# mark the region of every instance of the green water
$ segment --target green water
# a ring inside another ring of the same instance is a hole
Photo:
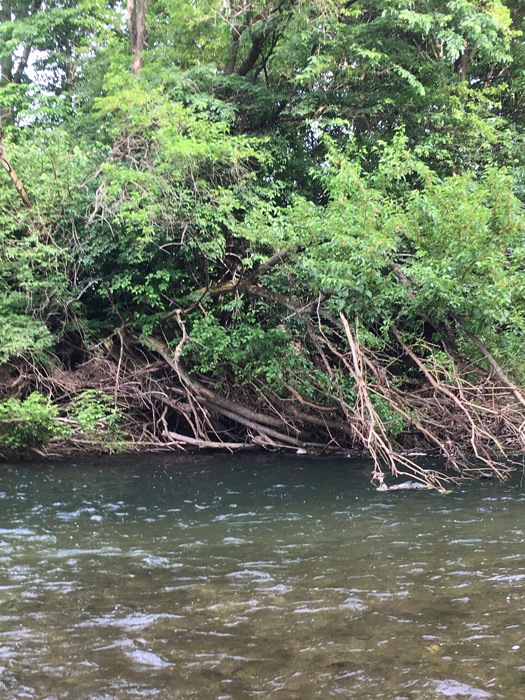
[[[74,465],[0,466],[0,699],[221,698],[356,698],[360,699],[525,698],[525,493],[520,484],[474,483],[447,496],[424,492],[378,493],[369,485],[363,464],[350,460],[319,460],[297,457],[212,456],[208,457],[155,456],[100,460]]]

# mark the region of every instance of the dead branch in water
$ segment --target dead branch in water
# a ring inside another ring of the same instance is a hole
[[[164,450],[223,449],[231,452],[258,447],[316,453],[358,451],[371,457],[374,465],[372,477],[380,487],[391,477],[405,476],[440,490],[460,478],[492,475],[504,480],[514,467],[507,457],[525,449],[523,409],[513,390],[497,373],[482,376],[459,367],[449,355],[444,365],[442,348],[418,340],[410,345],[396,328],[391,329],[394,346],[385,354],[374,352],[360,342],[358,323],[353,326],[343,312],[336,320],[318,312],[315,324],[312,305],[300,308],[290,305],[304,324],[304,337],[312,346],[319,369],[327,379],[315,397],[290,376],[278,392],[258,377],[241,387],[223,382],[220,388],[186,367],[182,355],[189,338],[182,315],[177,313],[180,335],[173,350],[159,335],[140,341],[121,329],[72,372],[57,366],[48,371],[27,364],[0,377],[0,389],[22,395],[33,389],[55,398],[66,413],[71,399],[86,389],[94,389],[110,396],[125,417],[126,450],[157,449]],[[48,454],[74,449],[85,451],[94,447],[70,422],[74,433],[61,441],[58,437],[38,450]],[[412,458],[411,452],[431,452],[446,459],[451,473],[441,473]],[[403,387],[392,365],[394,353],[413,368],[415,386]],[[404,427],[392,433],[391,423],[394,418]]]

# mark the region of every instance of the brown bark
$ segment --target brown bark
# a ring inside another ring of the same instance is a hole
[[[272,7],[271,0],[267,0],[259,14],[253,15],[253,7],[251,3],[240,2],[230,8],[231,21],[231,38],[229,54],[224,73],[229,76],[235,72],[239,75],[244,77],[249,74],[263,55],[263,51],[272,32],[282,19],[285,0],[281,0]],[[240,66],[238,66],[238,57],[240,45],[243,36],[248,30],[250,44],[248,52]],[[273,44],[269,49],[271,54],[276,44],[275,37]]]
[[[460,77],[463,81],[467,81],[469,77],[469,74],[472,61],[474,60],[477,54],[477,48],[475,45],[470,51],[467,44],[465,45],[465,49],[463,53],[459,58],[457,62],[457,71]]]
[[[32,206],[31,201],[26,191],[22,182],[6,156],[4,146],[0,140],[0,163],[8,174],[18,193],[25,207],[31,210]]]
[[[180,354],[176,351],[172,354],[164,344],[156,339],[149,338],[146,344],[159,354],[177,374],[185,391],[187,399],[203,408],[228,418],[257,432],[262,436],[275,439],[282,443],[302,447],[307,443],[288,433],[291,432],[296,434],[300,432],[286,425],[283,420],[270,416],[257,413],[217,395],[203,386],[197,381],[189,377],[180,360]],[[195,439],[202,439],[199,435]]]
[[[127,0],[128,27],[129,31],[132,55],[131,71],[134,75],[138,75],[142,69],[143,63],[142,53],[145,45],[146,31],[146,8],[147,0]]]
[[[208,294],[212,297],[217,297],[229,292],[238,291],[252,291],[259,277],[266,274],[286,258],[291,255],[304,249],[300,246],[294,245],[279,250],[268,259],[258,268],[249,275],[245,277],[229,280],[213,287],[199,289],[198,293],[203,295]]]
[[[522,390],[513,382],[509,379],[501,367],[485,346],[474,334],[467,332],[467,336],[480,351],[486,359],[494,373],[503,384],[510,389],[520,404],[521,403],[525,407],[525,397]]]
[[[7,55],[0,59],[0,81],[8,83],[20,84],[24,77],[24,73],[29,61],[30,54],[33,48],[30,44],[25,44],[22,49],[21,55],[16,54]],[[16,20],[24,20],[29,16],[33,16],[42,9],[43,4],[42,0],[36,0],[30,5],[24,6],[17,8],[16,3],[2,2],[0,10],[0,24],[10,22],[14,16]]]

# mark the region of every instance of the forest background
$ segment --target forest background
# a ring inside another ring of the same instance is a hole
[[[116,450],[266,447],[314,452],[362,450],[374,460],[373,478],[381,487],[388,472],[407,475],[439,488],[459,476],[506,476],[525,447],[525,8],[521,0],[153,0],[0,0],[0,318],[0,446],[4,454],[27,448],[46,455],[75,450]],[[445,475],[415,460],[417,451],[446,458],[449,470]]]

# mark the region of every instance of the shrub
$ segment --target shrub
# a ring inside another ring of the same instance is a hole
[[[37,392],[33,392],[24,400],[9,398],[0,402],[0,444],[16,449],[41,444],[53,437],[64,434],[64,427],[57,421],[58,409],[51,401]]]

